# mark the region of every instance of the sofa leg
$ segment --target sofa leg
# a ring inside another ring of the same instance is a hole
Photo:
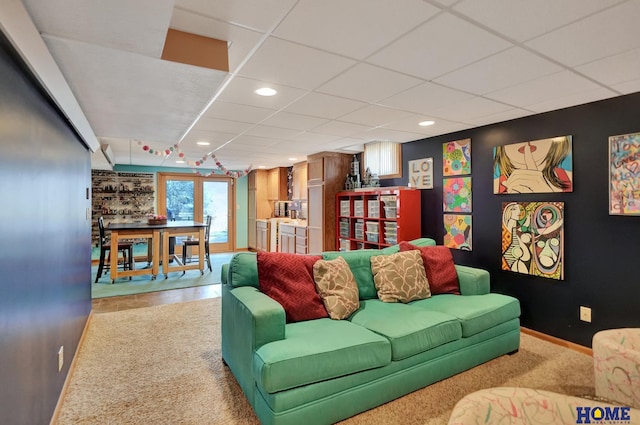
[[[509,355],[513,355],[519,352],[519,349],[515,349],[517,350],[514,350],[510,352],[506,353]]]

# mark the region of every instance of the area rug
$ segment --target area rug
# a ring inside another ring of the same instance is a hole
[[[258,421],[230,371],[222,362],[220,344],[220,298],[210,299],[94,315],[76,360],[76,365],[58,416],[57,425],[100,424],[182,424],[188,425],[231,424],[258,425]],[[580,396],[594,396],[593,362],[590,356],[523,334],[520,351],[512,356],[505,355],[465,372],[343,421],[340,425],[397,424],[441,425],[446,423],[456,402],[468,393],[485,388],[500,386],[521,386]]]
[[[119,278],[112,285],[109,273],[99,278],[97,283],[92,283],[92,299],[151,292],[215,284],[221,283],[221,271],[222,265],[229,262],[233,253],[224,253],[210,255],[212,268],[211,273],[206,267],[203,275],[199,270],[187,270],[184,275],[180,272],[170,272],[165,280],[164,274],[160,273],[154,281],[150,275],[134,276],[129,281],[129,278]],[[97,266],[92,266],[92,282],[95,282],[95,278],[97,271]],[[138,263],[136,267],[145,267],[147,263]]]

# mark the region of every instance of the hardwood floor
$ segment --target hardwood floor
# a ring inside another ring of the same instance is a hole
[[[221,297],[221,284],[210,285],[163,291],[122,296],[95,299],[91,302],[94,314],[132,309],[159,305],[210,298]]]

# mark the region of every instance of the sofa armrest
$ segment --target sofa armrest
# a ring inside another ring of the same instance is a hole
[[[222,265],[221,270],[221,283],[224,285],[228,284],[228,277],[229,265],[230,264],[226,263]]]
[[[458,277],[461,295],[477,295],[488,294],[490,291],[490,275],[487,270],[461,265],[455,265]]]
[[[285,335],[285,313],[283,308],[280,304],[252,286],[246,286],[234,288],[229,284],[224,284],[222,288],[222,336],[221,341],[222,357],[233,373],[252,406],[254,400],[253,357],[254,351],[261,346],[269,342],[284,339]]]

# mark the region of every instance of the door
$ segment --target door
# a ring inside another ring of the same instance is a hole
[[[206,221],[206,216],[211,214],[212,220],[209,237],[210,252],[232,252],[235,247],[235,227],[233,179],[225,176],[211,176],[207,177],[175,173],[158,173],[158,212],[166,215],[170,221],[188,221],[192,220],[202,222]]]

